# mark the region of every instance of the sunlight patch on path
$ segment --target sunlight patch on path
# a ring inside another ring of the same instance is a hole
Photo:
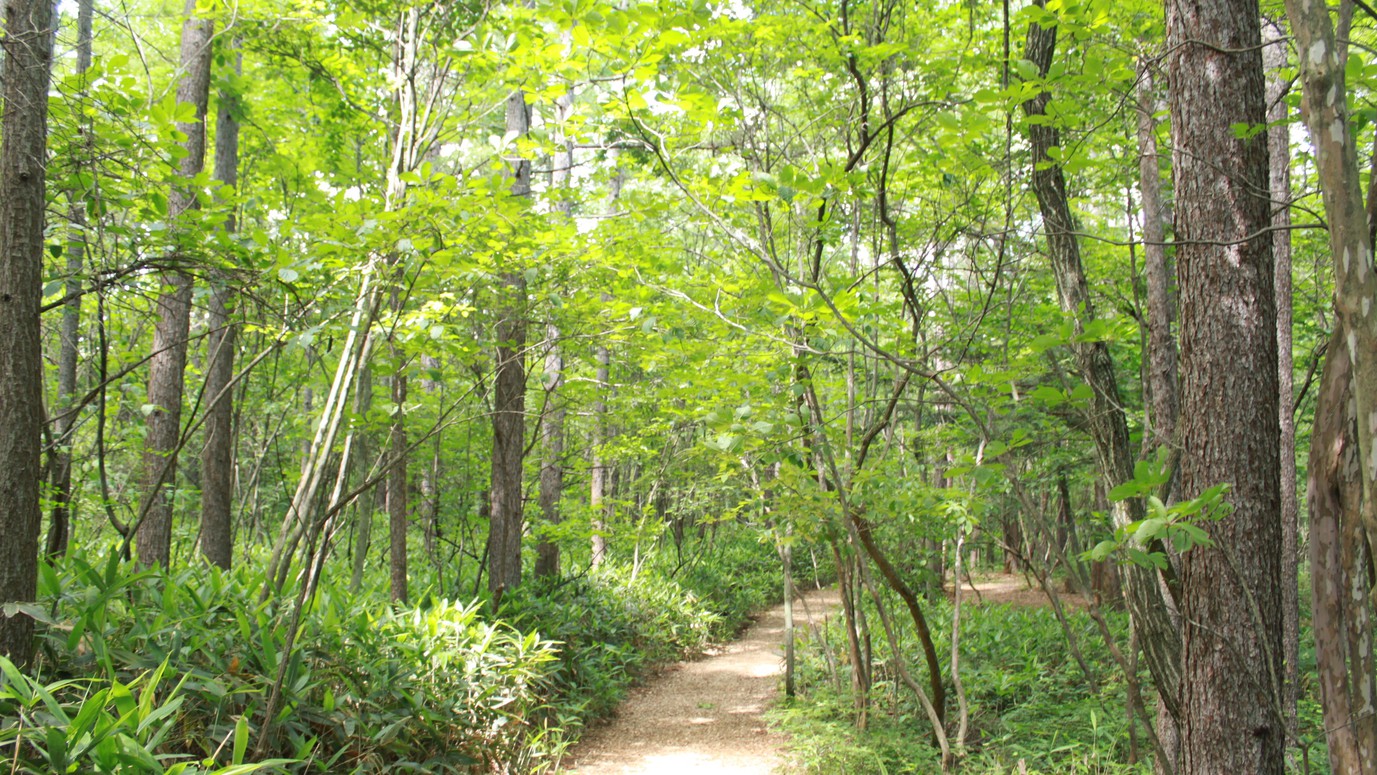
[[[783,737],[767,729],[762,713],[776,699],[782,674],[783,607],[771,609],[737,641],[700,660],[682,663],[632,692],[609,725],[590,731],[571,751],[563,772],[584,775],[676,775],[680,773],[719,773],[723,775],[768,775],[781,767]],[[838,604],[834,590],[808,592],[805,605],[795,605],[796,626],[805,628],[805,610],[818,622]]]

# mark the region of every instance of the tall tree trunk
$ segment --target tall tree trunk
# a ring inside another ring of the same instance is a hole
[[[548,525],[556,525],[561,521],[559,506],[563,488],[563,459],[565,409],[559,402],[558,391],[562,384],[563,362],[559,347],[560,330],[552,323],[547,326],[550,348],[546,356],[544,380],[550,406],[542,420],[541,429],[543,457],[540,475],[539,504],[543,517]],[[536,577],[557,577],[559,573],[559,545],[543,534],[537,546]]]
[[[593,406],[594,422],[594,437],[592,447],[592,465],[590,489],[590,510],[592,514],[591,564],[596,567],[605,560],[607,542],[605,534],[609,511],[606,502],[610,471],[603,449],[608,437],[606,396],[610,385],[610,361],[609,350],[605,344],[599,343],[595,348],[596,370],[596,395]]]
[[[53,37],[51,33],[53,3],[49,0],[10,0],[5,8],[5,65],[0,82],[5,107],[0,115],[0,343],[0,455],[0,555],[0,604],[33,601],[36,594],[39,529],[40,442],[43,422],[40,305],[41,301],[48,93]],[[0,655],[25,665],[33,655],[33,621],[25,614],[7,616],[0,612]]]
[[[401,357],[394,346],[393,355],[399,367],[390,380],[394,412],[389,434],[389,467],[387,493],[390,551],[390,597],[392,601],[404,604],[408,601],[408,569],[407,532],[409,517],[408,446],[403,407],[407,397],[407,378],[401,369]]]
[[[85,204],[86,191],[68,191],[70,227],[66,248],[66,300],[63,306],[58,363],[58,386],[56,428],[57,446],[53,461],[52,480],[52,507],[46,550],[49,556],[60,556],[66,553],[70,538],[70,525],[72,517],[72,435],[76,422],[77,409],[72,405],[77,383],[78,347],[83,289],[82,275],[85,267],[87,214]],[[86,76],[92,61],[92,30],[94,0],[78,0],[76,73],[81,90],[86,90]],[[86,163],[87,159],[83,150],[76,161],[78,165]],[[90,126],[85,126],[80,137],[89,138]]]
[[[1172,0],[1167,7],[1168,56],[1174,154],[1178,286],[1181,300],[1181,495],[1193,499],[1212,486],[1228,482],[1230,512],[1207,524],[1214,546],[1194,548],[1181,556],[1183,647],[1179,718],[1184,773],[1282,773],[1285,730],[1281,713],[1281,542],[1277,354],[1267,137],[1240,138],[1232,127],[1265,123],[1265,90],[1257,0]]]
[[[525,422],[524,414],[525,404],[526,284],[523,272],[509,268],[501,276],[499,317],[496,328],[496,371],[493,398],[493,449],[491,469],[491,510],[489,542],[489,590],[495,602],[499,602],[504,592],[520,584],[522,573],[521,548],[523,512],[522,469]],[[507,133],[523,138],[530,130],[530,115],[524,93],[519,90],[509,95],[506,106]],[[513,159],[511,196],[525,200],[531,193],[531,166],[525,159]]]
[[[1352,394],[1352,363],[1342,352],[1344,336],[1340,328],[1329,341],[1333,357],[1327,357],[1321,380],[1308,466],[1313,623],[1318,673],[1330,770],[1337,775],[1363,775],[1377,759],[1377,719],[1372,710],[1377,692],[1372,644],[1371,588],[1369,574],[1371,563],[1360,520],[1354,518],[1363,497],[1356,440],[1356,416]]]
[[[350,593],[356,593],[361,589],[371,543],[372,524],[378,496],[378,488],[375,486],[362,493],[356,501],[356,518],[351,578],[349,587]],[[371,367],[365,364],[359,370],[353,402],[353,413],[360,418],[366,417],[372,407],[373,384]],[[361,430],[357,438],[356,467],[361,479],[367,479],[373,464],[374,447],[369,431]]]
[[[1377,539],[1377,400],[1377,316],[1370,314],[1377,291],[1377,272],[1372,271],[1372,240],[1377,218],[1369,218],[1362,199],[1356,147],[1349,120],[1343,51],[1338,46],[1327,6],[1288,0],[1286,7],[1299,54],[1302,109],[1314,148],[1335,268],[1337,322],[1326,358],[1325,379],[1332,369],[1350,371],[1346,392],[1325,384],[1317,406],[1311,465],[1312,565],[1317,658],[1331,764],[1334,773],[1368,772],[1377,755],[1377,720],[1373,719],[1374,703],[1370,594],[1367,585]],[[1315,449],[1325,454],[1323,479],[1317,480]],[[1337,418],[1344,412],[1352,412],[1353,426]],[[1359,605],[1353,597],[1361,589],[1368,605]],[[1365,554],[1350,544],[1365,540]],[[1339,428],[1321,427],[1321,417]],[[1375,196],[1367,208],[1377,207]]]
[[[1029,126],[1033,167],[1032,180],[1063,311],[1072,316],[1075,332],[1080,335],[1095,317],[1066,190],[1063,169],[1049,157],[1049,150],[1060,145],[1059,131],[1051,124],[1038,122]],[[1075,342],[1071,345],[1082,375],[1094,392],[1087,419],[1095,445],[1098,469],[1107,491],[1134,478],[1135,457],[1129,443],[1128,427],[1109,349],[1103,341]],[[1161,698],[1174,716],[1176,711],[1175,696],[1180,677],[1180,636],[1155,571],[1130,563],[1123,568],[1128,606]],[[1030,24],[1025,55],[1044,77],[1052,65],[1057,30]],[[1110,513],[1116,527],[1126,526],[1144,517],[1142,501],[1136,498],[1112,503]],[[1051,95],[1044,91],[1022,106],[1028,116],[1044,116]]]
[[[171,493],[176,477],[177,450],[181,431],[181,409],[190,325],[192,279],[182,266],[189,258],[177,247],[159,278],[164,287],[157,300],[158,318],[154,329],[153,353],[149,361],[147,426],[143,459],[143,515],[137,527],[138,561],[143,565],[165,565],[169,562],[173,508]],[[169,218],[175,220],[198,205],[190,181],[203,170],[206,140],[205,121],[209,90],[213,22],[195,16],[197,0],[187,0],[181,37],[180,78],[177,93],[178,102],[194,105],[195,119],[177,126],[186,137],[177,178],[169,198]]]
[[[1293,409],[1294,378],[1293,374],[1291,221],[1290,208],[1290,137],[1286,99],[1290,82],[1283,72],[1287,65],[1286,35],[1277,23],[1268,21],[1263,24],[1263,37],[1267,44],[1263,51],[1267,80],[1269,171],[1273,231],[1274,279],[1277,316],[1280,446],[1280,489],[1282,524],[1282,590],[1284,683],[1283,710],[1286,716],[1288,739],[1296,739],[1299,686],[1299,599],[1298,572],[1301,559],[1299,555],[1299,527],[1296,485],[1296,433]]]
[[[232,526],[231,517],[234,483],[234,406],[231,385],[233,377],[236,329],[230,315],[230,293],[226,278],[218,272],[212,282],[208,321],[208,361],[205,386],[206,405],[205,442],[201,457],[202,477],[201,502],[201,551],[208,561],[221,568],[228,569],[232,561]],[[232,189],[237,187],[239,123],[239,95],[231,87],[220,89],[214,159],[214,179]],[[243,67],[237,41],[230,41],[233,73],[238,75]],[[233,234],[236,228],[235,214],[230,212],[224,226],[226,234]]]
[[[1173,444],[1178,415],[1177,348],[1172,328],[1175,317],[1171,264],[1167,254],[1165,228],[1167,216],[1162,197],[1154,113],[1157,105],[1157,94],[1150,64],[1145,56],[1140,65],[1137,92],[1138,123],[1139,177],[1148,307],[1148,342],[1151,448]]]

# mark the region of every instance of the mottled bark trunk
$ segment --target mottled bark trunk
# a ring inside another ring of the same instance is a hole
[[[525,406],[526,284],[523,272],[509,269],[501,274],[499,317],[496,327],[497,344],[493,398],[493,449],[491,469],[491,512],[489,540],[489,591],[496,602],[505,591],[518,586],[522,577],[521,549],[523,525],[522,463],[524,450]],[[506,108],[506,131],[524,137],[530,130],[530,115],[523,91],[516,91],[508,97]],[[513,159],[511,174],[511,196],[525,200],[531,193],[531,166],[525,159]]]
[[[1377,715],[1373,714],[1377,685],[1374,681],[1369,569],[1371,561],[1360,521],[1354,518],[1363,496],[1356,439],[1356,415],[1352,393],[1352,364],[1343,351],[1343,331],[1337,330],[1330,342],[1330,349],[1321,380],[1308,465],[1313,623],[1317,666],[1330,770],[1337,775],[1363,775],[1377,759]]]
[[[1324,716],[1332,771],[1340,774],[1368,772],[1377,756],[1377,723],[1375,719],[1369,576],[1377,539],[1377,460],[1377,396],[1377,316],[1370,314],[1377,291],[1377,274],[1372,271],[1372,241],[1377,219],[1369,220],[1369,209],[1377,205],[1362,199],[1356,147],[1349,120],[1343,49],[1339,48],[1326,5],[1288,0],[1286,7],[1299,54],[1302,109],[1314,149],[1335,266],[1337,325],[1328,353],[1312,443],[1311,474],[1313,613]],[[1317,469],[1316,454],[1322,454],[1326,468]],[[1330,372],[1349,371],[1348,379]]]
[[[201,551],[208,561],[227,570],[232,563],[232,507],[234,483],[234,413],[233,392],[230,388],[233,377],[236,342],[236,328],[230,316],[231,296],[226,277],[217,274],[212,281],[208,320],[208,361],[204,393],[206,406],[205,443],[201,457],[202,477],[201,500]],[[221,88],[219,95],[214,162],[214,179],[232,189],[237,187],[239,123],[239,95],[231,88]],[[231,43],[233,73],[241,73],[242,58],[236,41]],[[227,234],[233,234],[236,228],[235,214],[231,211],[224,227]]]
[[[181,408],[189,333],[192,280],[182,265],[188,260],[178,248],[168,259],[169,266],[159,275],[163,286],[157,301],[158,318],[154,329],[153,354],[149,361],[148,404],[143,461],[142,515],[137,528],[138,560],[142,565],[165,565],[169,562],[173,512],[172,491],[175,483],[177,455],[181,429]],[[182,145],[185,154],[179,165],[179,179],[169,195],[169,216],[173,221],[197,206],[195,193],[188,184],[203,168],[206,140],[205,118],[208,100],[213,22],[196,17],[196,0],[187,0],[181,38],[181,76],[177,92],[178,102],[194,105],[195,120],[177,125],[186,138]]]
[[[0,117],[0,343],[0,454],[0,554],[0,604],[35,600],[39,530],[40,444],[43,417],[40,306],[41,301],[48,93],[53,38],[51,32],[53,3],[49,0],[10,0],[5,8],[5,66],[0,82],[5,107]],[[0,655],[25,665],[33,655],[33,621],[25,614],[7,616],[0,612]]]
[[[1081,334],[1095,317],[1070,208],[1063,169],[1050,158],[1049,150],[1061,144],[1056,126],[1039,122],[1027,128],[1032,148],[1032,182],[1040,210],[1062,310],[1072,316],[1075,333]],[[1130,446],[1127,422],[1109,349],[1103,341],[1072,343],[1072,349],[1083,377],[1094,392],[1086,417],[1095,445],[1098,470],[1107,490],[1134,478],[1135,456]],[[1130,563],[1124,569],[1127,602],[1151,672],[1165,705],[1174,713],[1176,689],[1180,678],[1180,637],[1155,571]],[[1025,56],[1044,75],[1051,66],[1056,43],[1056,31],[1030,24]],[[1116,527],[1124,526],[1143,518],[1143,504],[1138,498],[1112,503],[1110,513]],[[1028,116],[1044,116],[1051,95],[1044,91],[1022,106]]]
[[[1168,58],[1174,156],[1178,285],[1181,299],[1181,496],[1193,499],[1212,486],[1228,482],[1231,511],[1206,524],[1215,546],[1194,548],[1181,557],[1183,648],[1179,715],[1184,773],[1282,773],[1285,727],[1280,715],[1282,656],[1277,339],[1266,135],[1241,139],[1232,127],[1266,122],[1259,14],[1256,0],[1174,0],[1167,5]]]
[[[70,228],[66,246],[66,300],[63,306],[58,363],[58,390],[56,412],[56,434],[58,446],[54,453],[51,482],[53,503],[45,552],[51,557],[65,555],[70,539],[70,525],[72,518],[72,433],[76,424],[77,410],[72,404],[76,389],[84,270],[85,266],[87,213],[85,201],[89,191],[68,191]],[[81,89],[86,90],[85,78],[92,60],[92,30],[94,0],[78,0],[76,73]],[[89,162],[83,153],[75,161],[79,166]],[[82,132],[93,131],[87,125]]]

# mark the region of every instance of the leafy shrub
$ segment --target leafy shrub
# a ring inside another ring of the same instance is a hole
[[[6,712],[1,740],[19,737],[18,757],[35,771],[54,771],[52,753],[59,738],[71,737],[63,755],[74,771],[116,771],[133,756],[144,763],[199,762],[208,767],[232,764],[241,739],[258,739],[265,701],[283,658],[289,659],[268,754],[295,762],[270,765],[293,771],[462,771],[477,763],[493,769],[524,768],[559,744],[545,729],[548,674],[557,665],[551,642],[481,618],[477,607],[432,600],[419,608],[399,609],[325,585],[305,612],[296,648],[286,654],[288,607],[271,601],[255,605],[264,579],[245,568],[227,574],[203,566],[170,573],[134,570],[111,559],[98,569],[78,555],[42,575],[42,607],[29,607],[41,620],[43,646],[38,668],[51,684],[4,679],[9,704],[31,702],[38,687],[52,698],[27,718]],[[81,731],[103,712],[134,725],[134,733],[112,732],[117,743],[83,744]],[[124,698],[141,685],[140,705],[159,709],[125,720]],[[43,729],[41,741],[19,728]]]
[[[1084,613],[1069,614],[1081,651],[1099,678],[1098,691],[1091,690],[1072,656],[1061,626],[1048,608],[973,604],[963,608],[961,643],[962,680],[968,701],[971,727],[960,771],[972,773],[1006,773],[1022,765],[1028,773],[1148,773],[1150,764],[1129,765],[1124,683],[1093,625]],[[908,690],[895,681],[884,666],[891,656],[883,637],[874,639],[876,673],[868,726],[860,731],[854,725],[852,697],[834,685],[821,649],[846,652],[842,628],[830,628],[826,642],[809,642],[800,652],[800,684],[805,691],[802,701],[773,712],[774,721],[792,734],[795,757],[805,771],[823,773],[861,772],[924,773],[940,770],[940,758],[928,740],[928,719]],[[925,681],[918,643],[906,616],[894,616],[906,662],[918,680]],[[942,601],[926,611],[931,622],[950,622],[950,605]],[[945,668],[949,631],[945,627],[933,632]],[[1111,624],[1126,641],[1126,623],[1121,614],[1110,614]],[[1149,745],[1144,734],[1140,739],[1140,755],[1146,760]],[[954,697],[950,696],[949,715],[954,716]]]

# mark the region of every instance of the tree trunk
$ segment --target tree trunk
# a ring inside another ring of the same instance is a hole
[[[5,107],[0,118],[0,343],[0,455],[0,555],[0,604],[34,601],[36,594],[39,526],[40,442],[43,422],[40,312],[44,242],[45,174],[48,90],[53,37],[51,33],[53,3],[49,0],[9,0],[5,10],[5,65],[0,82]],[[0,611],[0,655],[25,665],[33,655],[33,621],[25,614],[7,616]]]
[[[557,525],[561,520],[559,507],[563,486],[563,459],[565,409],[559,402],[557,393],[562,384],[563,363],[559,348],[560,332],[552,322],[547,327],[547,335],[550,340],[550,348],[546,356],[544,380],[550,406],[542,420],[541,431],[543,458],[540,474],[539,503],[543,517],[548,525]],[[557,577],[559,573],[559,545],[546,535],[542,535],[538,544],[535,571],[536,577]]]
[[[58,388],[56,426],[57,448],[54,455],[52,477],[52,507],[46,552],[51,557],[63,556],[68,548],[72,515],[72,435],[76,422],[77,410],[73,405],[77,379],[78,350],[83,289],[82,275],[85,267],[87,214],[85,204],[86,191],[68,191],[70,227],[66,248],[66,299],[63,309],[58,360]],[[85,77],[92,60],[92,26],[95,0],[78,0],[76,75],[83,91],[86,86]],[[88,161],[83,153],[75,162],[82,164]],[[82,132],[93,131],[87,125]]]
[[[1368,772],[1377,755],[1377,722],[1373,716],[1374,688],[1369,575],[1377,541],[1377,452],[1373,445],[1377,430],[1377,404],[1372,393],[1377,387],[1377,319],[1371,313],[1377,282],[1372,265],[1372,240],[1377,218],[1369,218],[1362,199],[1355,144],[1349,121],[1343,52],[1338,46],[1327,7],[1289,0],[1285,5],[1299,52],[1303,112],[1315,153],[1335,269],[1337,322],[1328,352],[1312,440],[1310,472],[1312,588],[1317,658],[1331,767],[1336,774]],[[1375,196],[1366,205],[1377,207]]]
[[[1283,73],[1287,65],[1287,49],[1284,31],[1274,22],[1264,22],[1262,33],[1268,44],[1263,51],[1267,80],[1269,171],[1273,231],[1274,279],[1277,315],[1280,445],[1280,487],[1282,526],[1282,587],[1284,684],[1283,711],[1286,716],[1288,738],[1295,740],[1298,731],[1297,716],[1299,685],[1299,601],[1298,572],[1300,563],[1298,510],[1296,486],[1296,433],[1293,406],[1294,379],[1293,374],[1291,222],[1290,209],[1290,159],[1288,108],[1285,98],[1289,90],[1289,80]]]
[[[401,358],[394,346],[393,353],[399,369],[391,377],[391,396],[394,408],[389,437],[387,500],[390,554],[390,600],[404,605],[408,600],[408,569],[407,532],[409,517],[408,446],[403,407],[407,397],[407,377],[401,370]]]
[[[605,504],[610,471],[605,459],[603,447],[607,440],[607,412],[606,395],[610,386],[609,351],[605,344],[598,344],[595,351],[596,363],[596,396],[593,407],[594,421],[594,437],[592,447],[592,460],[590,506],[592,516],[591,563],[595,567],[604,561],[606,553],[606,536],[608,509]]]
[[[1361,190],[1356,148],[1349,121],[1344,69],[1326,4],[1287,0],[1286,9],[1299,52],[1303,112],[1312,142],[1335,266],[1335,295],[1337,316],[1345,333],[1346,352],[1352,363],[1358,432],[1360,471],[1363,483],[1361,514],[1370,556],[1377,547],[1377,403],[1377,316],[1371,313],[1377,294],[1377,272],[1373,271],[1369,226]]]
[[[1281,717],[1281,548],[1277,344],[1266,134],[1242,139],[1232,128],[1238,124],[1261,125],[1266,121],[1259,15],[1256,0],[1175,0],[1167,6],[1168,52],[1174,155],[1178,285],[1181,299],[1181,495],[1193,499],[1212,486],[1228,482],[1231,512],[1205,524],[1215,545],[1191,549],[1181,557],[1183,648],[1179,716],[1184,773],[1282,773],[1285,727]]]
[[[378,497],[378,487],[375,486],[362,493],[356,501],[356,517],[351,576],[349,587],[350,593],[357,593],[361,589],[371,543],[372,524]],[[353,401],[353,414],[365,419],[372,406],[373,383],[371,367],[365,364],[359,370]],[[357,440],[356,467],[361,479],[366,479],[370,474],[375,452],[374,444],[370,440],[371,434],[365,429],[359,431]]]
[[[1162,197],[1154,114],[1156,110],[1157,95],[1150,67],[1145,57],[1140,67],[1137,91],[1138,123],[1139,177],[1148,307],[1148,386],[1151,399],[1150,407],[1151,449],[1173,444],[1178,414],[1177,349],[1172,327],[1175,317],[1171,262],[1167,254],[1165,229],[1166,215]]]
[[[1080,335],[1096,317],[1081,259],[1062,168],[1051,159],[1048,150],[1060,145],[1059,131],[1051,124],[1031,124],[1028,130],[1032,148],[1033,188],[1039,204],[1062,310],[1073,317],[1074,331]],[[1072,348],[1083,377],[1094,392],[1087,419],[1095,445],[1098,469],[1107,491],[1134,478],[1135,457],[1129,443],[1128,427],[1109,350],[1104,341],[1074,342]],[[1176,689],[1180,679],[1180,637],[1155,571],[1132,563],[1124,566],[1127,604],[1144,649],[1146,660],[1164,703],[1174,716]],[[1051,66],[1056,43],[1056,28],[1047,29],[1033,23],[1028,30],[1026,56],[1044,76]],[[1143,518],[1143,503],[1137,498],[1112,503],[1110,511],[1115,527],[1122,527]],[[1028,116],[1044,116],[1051,95],[1044,91],[1022,106]]]
[[[233,377],[236,342],[236,328],[230,316],[230,294],[225,277],[217,275],[212,282],[208,318],[209,338],[205,388],[206,404],[205,443],[201,456],[202,478],[201,501],[201,551],[210,563],[228,570],[232,561],[232,525],[231,518],[234,483],[234,406],[231,385]],[[231,88],[220,89],[214,159],[214,178],[224,186],[237,187],[239,120],[239,95]],[[236,41],[231,41],[233,73],[240,74],[242,67],[242,58]],[[226,234],[233,234],[236,228],[235,214],[231,211],[225,224]]]
[[[159,275],[163,288],[157,301],[158,317],[154,330],[153,354],[149,361],[147,426],[143,462],[143,512],[137,528],[138,559],[141,565],[165,565],[169,562],[173,511],[171,491],[175,482],[177,450],[181,431],[181,408],[189,332],[192,278],[181,266],[187,259],[179,247],[169,258],[170,266]],[[179,179],[169,196],[169,218],[174,220],[197,207],[195,192],[190,189],[190,181],[202,171],[206,144],[205,120],[209,90],[213,21],[196,17],[196,0],[187,0],[181,38],[181,77],[177,92],[178,103],[189,103],[195,107],[195,120],[177,125],[186,138],[181,147],[187,152],[179,164]]]
[[[1311,518],[1310,537],[1313,619],[1318,674],[1330,768],[1335,775],[1362,775],[1377,758],[1377,718],[1372,711],[1373,698],[1377,696],[1372,645],[1369,568],[1371,560],[1360,521],[1354,518],[1363,496],[1356,439],[1356,417],[1352,392],[1352,364],[1342,349],[1343,331],[1335,330],[1320,385],[1308,470]]]
[[[491,469],[491,512],[489,540],[489,590],[496,604],[504,592],[519,585],[522,575],[521,547],[523,514],[522,467],[524,447],[525,406],[526,282],[522,272],[509,269],[501,275],[499,318],[496,327],[496,371],[493,398],[493,451]],[[530,131],[530,115],[523,91],[515,91],[508,98],[506,108],[507,131],[521,137]],[[525,200],[531,193],[531,166],[525,159],[513,159],[511,196]]]

